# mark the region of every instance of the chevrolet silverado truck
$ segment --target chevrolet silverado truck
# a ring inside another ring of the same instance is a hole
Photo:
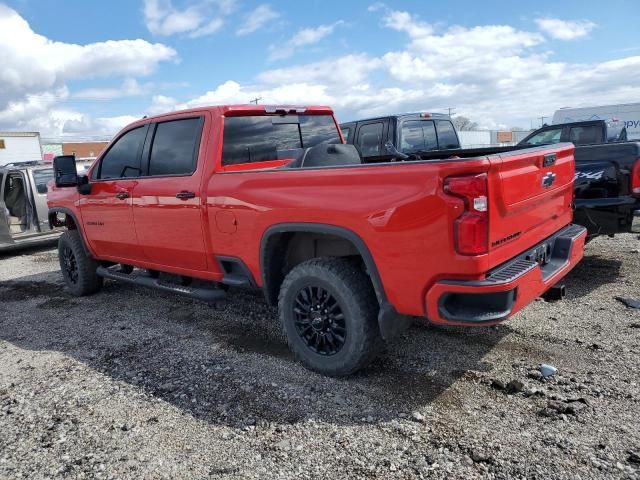
[[[586,229],[572,224],[573,145],[567,144],[500,153],[458,150],[456,157],[365,164],[353,146],[345,145],[330,107],[276,107],[248,105],[200,108],[141,119],[123,129],[85,175],[78,176],[72,156],[55,158],[55,183],[48,197],[51,225],[67,227],[59,242],[60,267],[69,291],[76,296],[98,293],[105,278],[179,294],[214,304],[224,299],[230,286],[261,288],[269,304],[278,306],[279,317],[291,349],[304,366],[327,375],[344,376],[364,367],[412,316],[426,317],[435,324],[476,326],[500,323],[558,284],[582,257]]]
[[[47,192],[47,184],[53,177],[53,167],[49,164],[35,161],[29,162],[12,163],[0,166],[0,252],[41,245],[57,241],[62,231],[58,229],[52,229],[48,221]]]
[[[406,159],[425,152],[460,149],[460,143],[456,130],[449,116],[444,114],[422,112],[390,115],[344,123],[340,125],[342,134],[346,143],[355,145],[360,153],[364,163],[384,162],[401,158]]]
[[[588,228],[588,238],[592,239],[599,235],[611,235],[629,232],[640,233],[640,142],[629,142],[624,124],[618,121],[593,120],[549,125],[533,132],[518,144],[525,147],[556,144],[562,142],[572,142],[575,146],[576,173],[574,186],[575,200],[574,222]]]

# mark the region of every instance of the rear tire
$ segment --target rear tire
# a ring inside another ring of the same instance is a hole
[[[98,263],[87,254],[84,248],[80,234],[77,230],[68,230],[61,235],[58,245],[60,267],[67,287],[71,294],[75,296],[83,296],[92,294],[97,292],[103,287],[103,278],[96,274]]]
[[[279,314],[289,346],[298,360],[311,370],[330,376],[347,376],[368,365],[381,350],[383,345],[377,322],[378,304],[370,279],[356,263],[343,258],[316,258],[297,265],[287,275],[281,287],[279,298]]]

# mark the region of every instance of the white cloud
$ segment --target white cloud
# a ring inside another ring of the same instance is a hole
[[[142,40],[112,40],[82,45],[54,41],[34,32],[26,21],[15,11],[0,3],[0,51],[2,55],[2,64],[0,70],[0,128],[5,129],[33,128],[40,124],[43,131],[59,129],[66,119],[78,114],[60,106],[69,96],[66,82],[71,80],[120,75],[133,77],[151,74],[161,62],[177,59],[176,50],[159,43],[152,43]]]
[[[200,0],[182,9],[175,8],[171,0],[144,0],[143,12],[146,26],[151,33],[162,36],[168,36],[178,34],[184,34],[190,37],[195,38],[213,34],[221,28],[224,23],[223,18],[235,9],[235,0]]]
[[[597,25],[589,20],[567,21],[555,18],[547,18],[549,17],[536,19],[536,22],[539,28],[545,33],[552,38],[562,40],[573,40],[586,37]]]
[[[111,117],[104,117],[92,118],[86,115],[80,115],[68,119],[63,123],[62,136],[79,137],[111,137],[126,125],[140,119],[140,117],[126,115]]]
[[[245,15],[243,24],[237,29],[236,34],[241,36],[255,32],[270,22],[280,17],[280,14],[272,9],[270,5],[266,4],[261,4],[254,10]]]
[[[289,39],[282,44],[278,45],[271,45],[269,48],[269,60],[279,60],[287,58],[293,55],[295,51],[302,47],[320,42],[324,38],[332,34],[338,26],[342,25],[346,22],[340,20],[328,25],[323,25],[313,28],[305,28],[301,29],[297,32]]]
[[[622,79],[640,78],[640,55],[605,62],[577,63],[556,60],[551,50],[550,39],[537,32],[521,30],[509,25],[444,26],[427,24],[408,12],[393,11],[383,6],[373,10],[381,12],[383,26],[406,34],[406,43],[402,48],[375,56],[364,54],[353,54],[264,71],[258,74],[253,83],[243,84],[230,79],[204,94],[190,100],[165,102],[166,109],[185,108],[197,105],[245,102],[261,96],[261,103],[290,104],[328,104],[335,108],[339,119],[346,120],[373,115],[424,110],[438,112],[451,107],[488,129],[507,125],[529,127],[531,119],[550,114],[561,106],[628,102],[640,96],[640,86]]]
[[[148,89],[152,85],[140,85],[134,78],[128,78],[123,81],[121,86],[117,88],[89,88],[78,91],[72,95],[74,98],[90,100],[106,100],[124,97],[138,96],[145,94]]]
[[[369,73],[383,66],[383,62],[379,59],[363,54],[357,55],[347,55],[334,60],[326,60],[302,65],[264,71],[257,76],[258,81],[267,85],[294,83],[303,79],[307,82],[321,83],[331,85],[353,85],[363,83],[367,81]]]

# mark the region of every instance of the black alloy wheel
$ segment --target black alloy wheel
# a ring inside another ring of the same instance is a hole
[[[323,287],[310,285],[303,288],[297,294],[293,308],[295,326],[298,334],[309,349],[318,354],[326,356],[332,356],[339,352],[345,343],[347,332],[345,315],[340,305],[335,297]]]
[[[74,254],[70,246],[65,245],[62,251],[62,262],[65,274],[68,280],[74,285],[78,283],[78,265]]]

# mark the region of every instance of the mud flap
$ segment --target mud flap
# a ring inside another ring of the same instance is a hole
[[[378,323],[381,336],[385,341],[389,341],[398,336],[408,329],[413,322],[413,318],[409,316],[399,314],[392,305],[386,302],[382,302],[378,316]]]

